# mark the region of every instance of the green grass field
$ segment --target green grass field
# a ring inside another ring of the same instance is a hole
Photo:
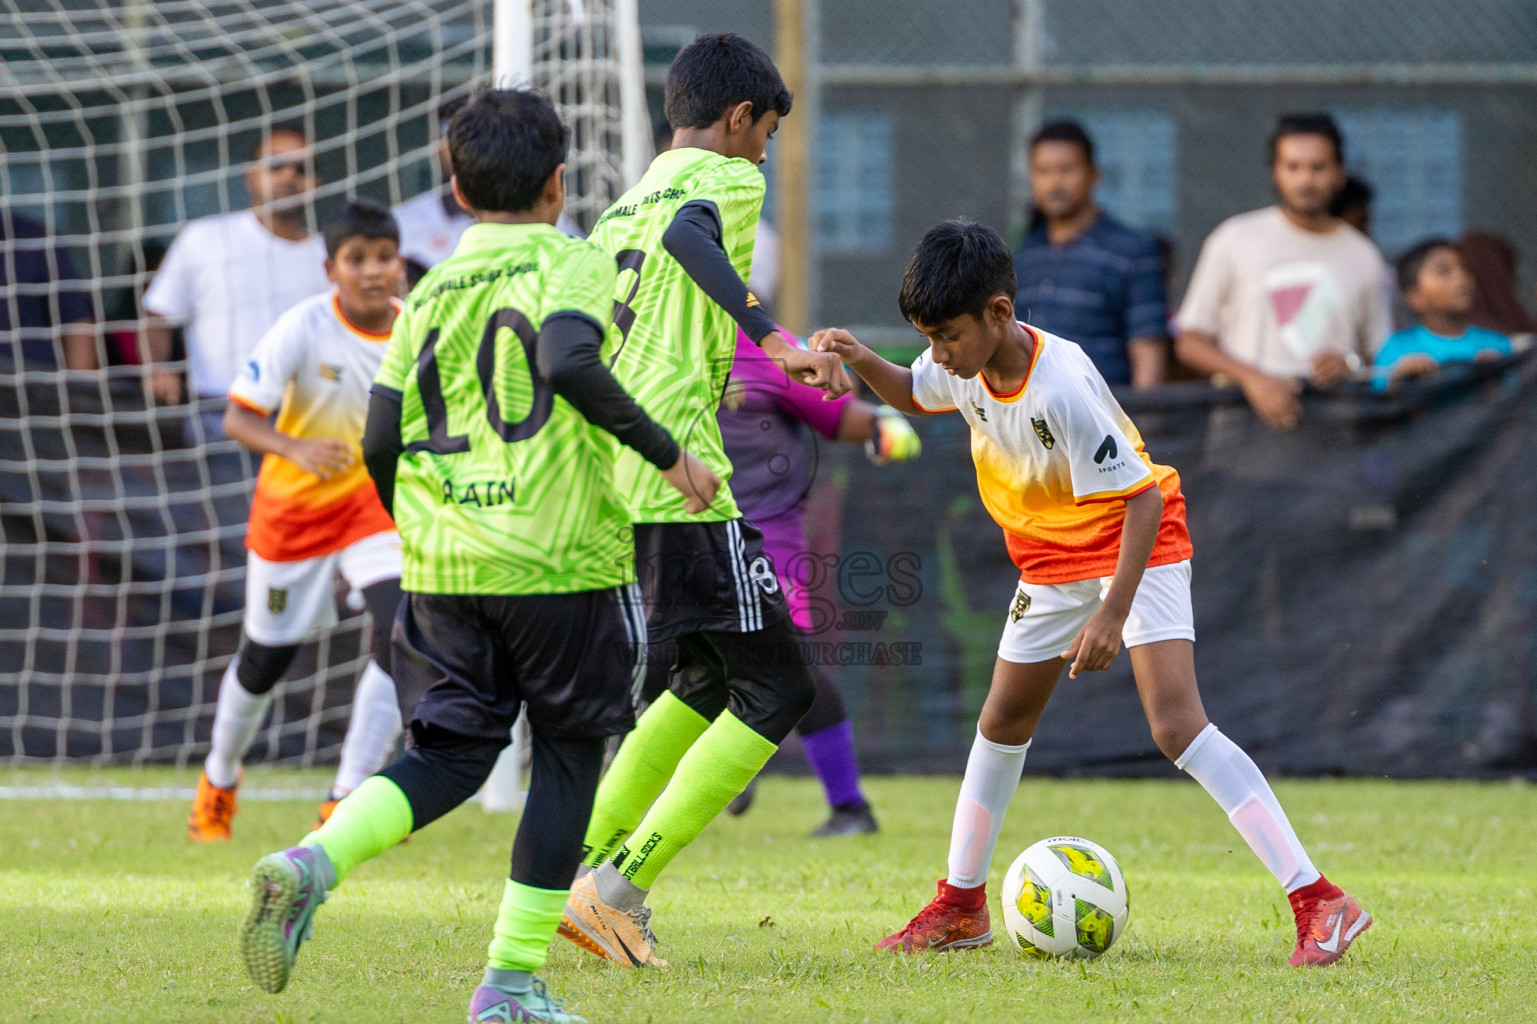
[[[885,831],[878,837],[825,841],[804,838],[822,815],[818,791],[809,780],[768,779],[748,816],[717,821],[672,867],[652,896],[668,973],[625,972],[558,941],[545,975],[575,1010],[598,1022],[699,1021],[1428,1021],[1537,1019],[1537,925],[1531,920],[1537,864],[1537,790],[1517,784],[1283,782],[1278,791],[1321,869],[1356,894],[1378,920],[1339,966],[1305,973],[1284,967],[1294,935],[1284,896],[1195,783],[1025,781],[1014,803],[993,871],[994,889],[1013,854],[1035,839],[1058,833],[1086,834],[1118,855],[1133,893],[1131,930],[1107,956],[1087,964],[1025,960],[1004,940],[981,952],[902,958],[872,952],[870,944],[905,921],[930,895],[943,867],[956,778],[887,778],[868,786]],[[355,874],[319,913],[289,989],[275,998],[249,984],[234,955],[234,931],[246,907],[246,875],[258,856],[299,839],[315,810],[306,800],[245,803],[229,846],[193,848],[183,840],[181,802],[0,800],[0,1022],[457,1022],[480,971],[516,821],[468,805]],[[0,772],[0,785],[85,784],[191,786],[193,772]],[[247,786],[321,788],[329,775],[256,770]]]

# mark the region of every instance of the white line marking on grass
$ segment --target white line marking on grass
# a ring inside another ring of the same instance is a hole
[[[56,783],[42,786],[0,786],[0,800],[97,800],[120,801],[191,801],[197,792],[191,787],[83,786]],[[241,801],[276,802],[286,801],[313,802],[326,799],[330,793],[325,790],[270,788],[242,788],[239,793]]]

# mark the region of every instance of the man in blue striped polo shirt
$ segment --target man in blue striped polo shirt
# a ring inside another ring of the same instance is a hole
[[[1029,172],[1035,210],[1033,227],[1015,256],[1018,289],[1014,306],[1027,323],[1078,343],[1086,352],[1109,384],[1148,388],[1164,382],[1169,354],[1165,273],[1154,239],[1118,222],[1094,203],[1094,191],[1100,179],[1092,140],[1077,122],[1062,120],[1045,123],[1030,139]]]

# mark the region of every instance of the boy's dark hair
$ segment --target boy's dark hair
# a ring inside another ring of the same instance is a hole
[[[389,208],[374,200],[364,198],[350,201],[328,217],[322,226],[322,233],[328,258],[335,258],[342,247],[347,241],[354,238],[373,239],[387,239],[399,244],[400,239],[398,225]]]
[[[1436,251],[1442,249],[1450,249],[1457,251],[1456,243],[1449,238],[1439,236],[1426,239],[1414,245],[1400,256],[1395,265],[1397,280],[1401,291],[1405,294],[1417,286],[1420,274],[1429,257]]]
[[[1344,184],[1331,200],[1329,206],[1329,214],[1338,218],[1353,208],[1370,206],[1375,194],[1371,185],[1364,180],[1354,175],[1348,175]]]
[[[1282,138],[1295,135],[1317,135],[1328,139],[1333,145],[1337,162],[1343,165],[1345,158],[1343,137],[1334,118],[1329,114],[1321,112],[1284,114],[1278,118],[1269,140],[1269,151],[1270,163],[1273,167],[1277,158],[1279,142]]]
[[[1013,299],[1017,285],[1013,255],[1002,237],[991,228],[962,219],[948,220],[930,229],[919,242],[904,273],[898,303],[903,316],[911,323],[932,327],[966,313],[981,319],[991,298],[1002,293]]]
[[[447,135],[451,166],[460,188],[473,210],[506,213],[524,212],[534,206],[551,174],[566,160],[570,131],[561,122],[550,100],[540,93],[523,89],[490,89],[473,96],[452,118]]]
[[[703,128],[714,124],[733,106],[745,101],[752,103],[752,119],[755,123],[770,110],[776,110],[782,118],[791,111],[792,98],[778,70],[765,52],[744,37],[730,32],[698,37],[679,52],[668,72],[665,89],[664,115],[673,128]]]
[[[449,122],[469,101],[469,97],[464,95],[458,95],[442,101],[437,108],[436,116],[439,123]]]
[[[1042,124],[1029,139],[1029,151],[1033,153],[1038,144],[1045,142],[1066,142],[1078,145],[1082,150],[1087,162],[1091,167],[1095,166],[1095,147],[1091,137],[1078,122],[1068,119],[1059,119]]]

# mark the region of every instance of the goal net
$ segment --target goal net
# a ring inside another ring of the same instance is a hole
[[[205,754],[219,680],[239,645],[246,559],[243,543],[257,461],[207,427],[221,403],[186,399],[168,405],[149,397],[142,297],[171,238],[190,219],[247,208],[243,174],[259,140],[275,127],[298,127],[311,141],[320,185],[306,214],[311,230],[345,199],[363,195],[394,205],[443,185],[437,157],[440,106],[500,78],[538,83],[556,96],[575,131],[571,213],[586,224],[624,181],[622,100],[612,3],[483,0],[0,0],[0,761],[188,762]],[[342,587],[337,590],[338,622],[313,634],[287,676],[250,757],[304,765],[336,757],[355,680],[366,659],[368,616]],[[503,43],[508,10],[523,12],[521,32],[543,46],[510,63]],[[179,343],[168,369],[187,370]]]

